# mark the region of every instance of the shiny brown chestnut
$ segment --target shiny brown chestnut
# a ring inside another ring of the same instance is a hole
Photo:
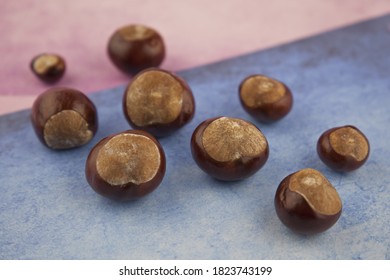
[[[143,71],[136,75],[125,90],[123,101],[123,110],[126,118],[131,126],[136,129],[141,129],[147,131],[157,137],[161,137],[169,135],[188,123],[193,117],[195,110],[195,101],[191,90],[185,81],[173,73],[163,70],[152,68]]]
[[[291,91],[284,83],[264,75],[251,75],[244,79],[239,86],[239,98],[244,110],[257,120],[266,123],[274,122],[283,118],[289,113],[292,107],[293,99]]]
[[[33,127],[38,138],[44,145],[52,149],[68,149],[78,147],[87,143],[92,139],[96,132],[98,127],[98,121],[97,112],[95,106],[92,102],[86,95],[79,91],[74,89],[63,87],[53,87],[40,95],[33,104],[31,114],[31,119]]]
[[[129,130],[106,137],[96,144],[89,154],[86,162],[85,171],[87,181],[94,190],[101,195],[115,200],[126,201],[137,199],[148,194],[157,188],[162,181],[165,174],[166,166],[165,154],[159,142],[151,135],[145,131],[137,130]]]
[[[136,74],[142,70],[153,67],[158,67],[164,59],[165,55],[165,45],[162,36],[155,30],[147,26],[136,24],[132,24],[120,28],[113,33],[109,40],[107,49],[109,57],[116,67],[125,73],[132,75]]]
[[[317,141],[317,152],[321,160],[330,168],[337,171],[347,172],[355,170],[362,166],[368,158],[370,150],[369,142],[366,136],[357,128],[350,125],[332,128],[324,132]]]
[[[269,149],[267,139],[259,129],[251,123],[242,119],[226,117],[218,117],[205,120],[194,130],[191,140],[191,150],[193,158],[199,167],[206,173],[219,180],[228,181],[240,180],[253,175],[264,165],[268,158],[269,154]]]
[[[282,180],[276,192],[274,202],[277,215],[283,224],[294,231],[303,234],[313,234],[325,231],[332,227],[340,217],[342,210],[342,202],[336,190],[323,174],[314,169],[307,168],[289,175]]]
[[[30,64],[30,68],[35,75],[41,80],[47,83],[54,83],[61,79],[65,72],[66,68],[66,64],[64,58],[57,54],[51,53],[43,53],[38,55],[33,58]]]

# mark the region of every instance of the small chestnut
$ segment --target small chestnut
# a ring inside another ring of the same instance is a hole
[[[165,154],[159,142],[151,135],[145,131],[137,130],[129,130],[106,137],[96,144],[90,152],[87,159],[85,169],[86,178],[91,187],[99,194],[111,199],[124,201],[133,200],[142,197],[156,189],[160,184],[165,174],[166,166]]]
[[[195,101],[191,90],[186,82],[174,74],[170,72],[163,70],[152,68],[143,71],[136,75],[125,90],[123,101],[123,110],[126,118],[131,126],[136,129],[141,129],[147,131],[157,137],[167,136],[180,128],[189,122],[193,117],[195,109]]]
[[[277,215],[283,224],[292,230],[299,233],[306,234],[313,234],[325,231],[334,225],[340,217],[342,210],[342,202],[336,190],[328,180],[318,171],[313,169],[307,168],[289,175],[282,180],[276,192],[274,202]]]
[[[123,27],[115,31],[112,35],[109,40],[107,49],[109,57],[115,66],[122,71],[127,74],[135,75],[142,70],[153,67],[158,67],[164,59],[165,55],[165,47],[163,39],[157,31],[147,26],[136,24],[132,24]]]
[[[65,60],[61,56],[57,54],[49,53],[43,53],[34,57],[30,63],[30,67],[33,73],[41,80],[47,83],[54,83],[61,79],[65,72],[66,68]]]
[[[332,128],[323,133],[318,140],[317,145],[317,152],[321,160],[329,167],[334,170],[339,171],[347,172],[355,170],[362,166],[368,158],[370,150],[369,142],[365,135],[357,128],[350,125]]]
[[[290,112],[293,103],[293,99],[291,91],[284,83],[269,77],[262,75],[251,75],[244,79],[239,86],[239,99],[245,111],[260,122],[269,123],[279,120],[284,117]]]
[[[82,146],[91,140],[97,131],[98,125],[98,121],[96,109],[93,103],[86,95],[79,91],[74,89],[62,87],[53,87],[40,95],[33,104],[31,114],[31,119],[33,127],[38,138],[44,145],[52,149],[67,149]]]
[[[254,174],[264,165],[268,158],[269,150],[267,139],[259,129],[251,123],[242,119],[226,117],[218,117],[205,120],[199,125],[192,134],[191,143],[191,150],[193,158],[197,164],[203,171],[219,180],[230,181],[238,180],[246,178]]]

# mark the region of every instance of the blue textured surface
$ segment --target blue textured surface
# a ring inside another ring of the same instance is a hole
[[[193,121],[173,136],[160,140],[167,154],[167,172],[162,184],[156,191],[143,199],[130,203],[113,202],[97,195],[88,185],[84,176],[84,163],[89,150],[100,139],[109,134],[129,129],[121,110],[121,102],[124,86],[91,95],[98,109],[101,126],[94,140],[86,146],[76,150],[55,152],[43,147],[36,138],[29,121],[29,110],[0,117],[0,259],[390,259],[390,151],[389,147],[390,99],[390,15],[380,18],[282,46],[179,73],[192,87],[197,102],[197,112]],[[221,115],[244,118],[253,121],[239,105],[237,88],[243,78],[253,73],[263,73],[284,81],[291,89],[295,98],[294,108],[286,118],[273,125],[264,125],[255,122],[267,137],[270,145],[270,158],[264,167],[254,176],[244,181],[232,183],[219,182],[205,175],[192,160],[189,145],[190,137],[195,127],[206,118]],[[279,183],[286,175],[306,167],[316,168],[325,174],[338,190],[344,204],[342,216],[336,225],[327,232],[313,236],[296,235],[283,226],[276,216],[273,205],[274,193]],[[325,129],[346,124],[354,124],[365,133],[371,144],[371,155],[365,166],[353,173],[345,174],[333,172],[320,162],[315,149],[317,139]]]

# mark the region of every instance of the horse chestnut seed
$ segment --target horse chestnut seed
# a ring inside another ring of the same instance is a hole
[[[43,53],[34,57],[30,63],[30,67],[32,71],[38,78],[44,82],[49,83],[54,83],[61,79],[65,72],[66,68],[65,60],[60,55],[51,53]]]
[[[116,200],[126,201],[140,198],[156,189],[160,184],[165,174],[166,166],[165,154],[159,142],[151,135],[145,131],[137,130],[129,130],[106,137],[96,144],[89,154],[86,162],[85,171],[87,181],[95,191],[103,196]]]
[[[195,104],[191,89],[185,81],[174,74],[170,72],[158,69],[151,68],[143,71],[133,78],[125,91],[123,99],[123,109],[125,116],[132,127],[136,129],[141,129],[147,131],[157,137],[161,137],[166,136],[174,132],[189,122],[193,117],[195,109]]]
[[[317,145],[317,152],[321,160],[329,167],[337,171],[349,172],[357,169],[363,165],[368,158],[370,150],[369,142],[366,136],[357,128],[348,124],[347,126],[337,127],[328,130],[323,133],[318,140]]]
[[[191,140],[191,149],[193,158],[199,167],[208,174],[220,180],[229,181],[244,179],[254,174],[264,165],[268,158],[269,152],[268,143],[266,138],[256,126],[249,122],[241,119],[225,117],[218,117],[206,120],[199,125],[193,133]]]
[[[134,75],[143,70],[152,67],[158,67],[162,62],[165,56],[165,47],[163,39],[157,31],[147,26],[136,24],[125,26],[115,31],[109,40],[107,49],[109,57],[116,67],[125,73]]]
[[[273,122],[279,120],[287,115],[292,108],[293,100],[292,94],[289,88],[283,83],[279,81],[263,75],[251,75],[242,81],[239,87],[239,96],[241,104],[247,113],[259,121],[267,123]]]
[[[292,230],[304,234],[313,234],[325,231],[334,225],[340,217],[342,210],[342,202],[336,190],[328,180],[318,171],[313,169],[307,168],[291,174],[282,180],[276,192],[274,202],[277,215],[283,224]]]
[[[53,87],[40,95],[35,101],[32,107],[31,118],[32,124],[38,138],[44,145],[52,149],[68,149],[78,147],[87,143],[92,139],[96,132],[98,127],[98,121],[96,108],[90,99],[86,95],[79,91],[74,89],[62,87]]]

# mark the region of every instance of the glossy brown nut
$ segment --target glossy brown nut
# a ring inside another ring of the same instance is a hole
[[[90,99],[86,95],[79,91],[74,89],[62,87],[53,87],[40,95],[33,104],[31,114],[31,119],[33,127],[39,140],[46,146],[52,149],[68,149],[78,147],[87,143],[92,139],[96,132],[98,127],[98,120],[96,108]]]
[[[294,231],[303,234],[313,234],[323,232],[330,228],[336,223],[340,216],[342,211],[342,202],[336,190],[326,178],[319,171],[308,168],[291,174],[282,180],[276,192],[274,202],[277,215],[283,224]]]
[[[269,154],[269,149],[267,140],[260,130],[250,122],[235,118],[221,117],[207,119],[199,125],[193,133],[191,140],[191,150],[193,158],[197,164],[203,171],[217,179],[227,181],[241,180],[253,175],[264,165],[268,158]]]
[[[165,174],[166,166],[165,154],[159,142],[151,135],[145,131],[135,130],[130,130],[109,136],[101,140],[90,152],[86,162],[85,171],[87,181],[94,190],[101,195],[115,200],[126,201],[137,199],[146,195],[156,189],[162,181]]]
[[[274,122],[286,116],[291,110],[293,103],[293,99],[291,91],[284,83],[263,75],[251,75],[243,80],[239,87],[239,97],[241,104],[247,113],[259,121],[266,123]]]
[[[30,64],[30,68],[35,75],[41,80],[47,83],[54,83],[61,79],[65,72],[66,68],[65,60],[60,56],[56,54],[48,53],[44,53],[38,55],[33,58]]]
[[[191,90],[188,85],[184,80],[172,73],[163,70],[151,68],[143,71],[134,77],[125,91],[123,99],[123,109],[126,119],[133,128],[147,131],[157,137],[161,137],[169,135],[182,127],[192,120],[195,110],[195,101]]]
[[[125,26],[115,31],[109,40],[107,49],[109,57],[114,64],[119,69],[125,73],[132,75],[136,74],[142,70],[153,67],[158,67],[164,59],[165,55],[165,47],[163,39],[157,31],[149,27],[135,24]]]
[[[347,172],[355,170],[362,166],[368,158],[370,151],[370,146],[367,137],[357,128],[350,125],[332,128],[324,132],[320,137],[317,143],[317,152],[321,160],[330,168],[337,171]]]

